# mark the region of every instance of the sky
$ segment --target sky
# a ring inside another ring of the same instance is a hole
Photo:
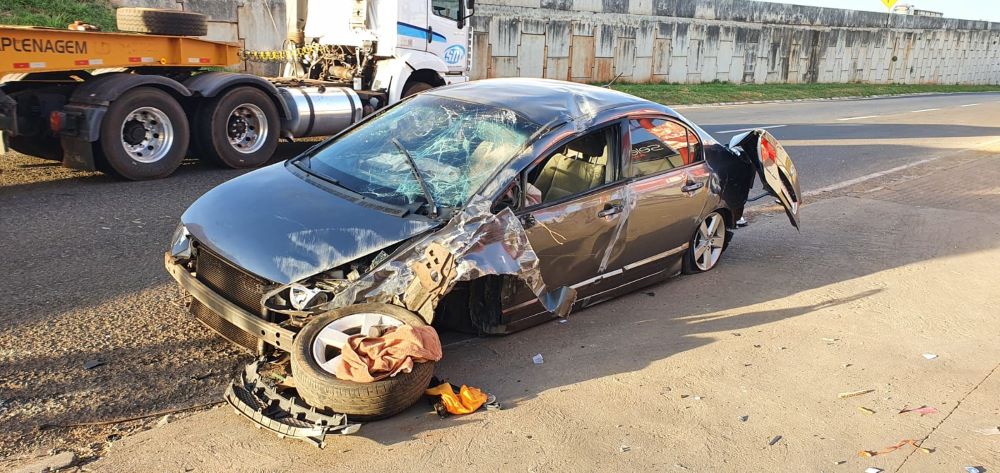
[[[947,17],[1000,22],[1000,0],[899,0],[896,4],[912,4],[915,8],[941,12]],[[840,8],[884,12],[888,11],[880,0],[765,0],[773,2]]]

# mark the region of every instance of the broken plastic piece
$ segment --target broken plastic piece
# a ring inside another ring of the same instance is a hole
[[[248,364],[240,375],[226,390],[225,398],[236,411],[251,420],[260,427],[273,432],[280,437],[289,437],[305,441],[323,449],[325,445],[325,438],[327,434],[337,433],[346,435],[356,433],[360,428],[360,424],[349,424],[346,415],[333,413],[329,415],[318,412],[313,408],[307,406],[294,397],[287,397],[262,381],[257,371],[260,360]]]
[[[864,469],[865,473],[881,473],[883,470],[879,468],[873,467],[869,467],[869,468]]]
[[[430,396],[439,396],[442,404],[448,413],[456,415],[468,414],[474,412],[484,405],[489,400],[489,396],[478,388],[462,385],[457,394],[450,383],[445,382],[432,388],[427,389],[424,393]]]
[[[922,355],[925,359],[930,360],[934,359],[938,357],[938,355],[931,353],[923,353]]]
[[[872,457],[893,452],[907,445],[912,445],[915,449],[925,453],[930,453],[934,450],[922,447],[915,440],[909,439],[904,439],[896,444],[877,451],[863,450],[859,452],[859,456],[864,457]]]
[[[769,441],[768,445],[771,446],[772,446],[778,443],[782,438],[783,437],[779,435],[774,437]]]
[[[965,469],[967,473],[982,473],[982,469],[972,466],[966,466]]]
[[[871,414],[875,414],[875,411],[871,409],[861,406],[858,407],[858,409],[862,412],[871,415]]]
[[[534,364],[538,365],[543,364],[544,360],[542,354],[537,354],[531,358]]]
[[[911,409],[905,408],[900,411],[899,414],[914,412],[918,413],[922,416],[930,414],[934,414],[938,412],[936,408],[928,406],[922,406],[917,408]]]
[[[89,370],[102,366],[106,364],[106,362],[102,360],[98,360],[94,359],[96,360],[88,360],[82,365],[85,369]]]
[[[866,389],[868,390],[863,390],[848,392],[839,393],[837,398],[843,399],[862,395],[874,392],[876,391],[873,389]]]

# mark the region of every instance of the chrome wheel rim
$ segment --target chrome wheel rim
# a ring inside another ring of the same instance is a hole
[[[268,136],[268,129],[267,120],[263,110],[254,104],[244,103],[233,109],[227,121],[227,135],[230,145],[237,151],[244,154],[254,153],[262,148]]]
[[[312,343],[312,355],[319,367],[328,373],[335,374],[335,368],[340,360],[340,352],[351,336],[362,334],[369,336],[381,336],[388,327],[399,327],[405,324],[401,321],[385,314],[370,313],[357,313],[332,321],[319,331]]]
[[[136,161],[146,164],[157,162],[165,157],[172,147],[175,133],[169,117],[162,111],[154,107],[141,107],[134,110],[125,117],[122,123],[120,131],[121,144],[129,156]]]
[[[699,270],[706,271],[714,267],[720,258],[725,240],[725,229],[724,220],[720,214],[713,212],[700,225],[694,239],[694,261]]]

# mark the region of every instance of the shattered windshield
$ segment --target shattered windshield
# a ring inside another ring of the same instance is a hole
[[[517,153],[540,126],[507,109],[424,94],[395,107],[318,149],[302,163],[307,169],[359,194],[395,205],[427,204],[427,199],[408,159],[409,154],[434,201],[440,206],[459,207],[502,165]]]

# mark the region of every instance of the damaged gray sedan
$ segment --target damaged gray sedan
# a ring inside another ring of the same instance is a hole
[[[285,367],[299,398],[314,410],[371,419],[395,414],[418,400],[432,375],[433,362],[417,363],[411,370],[370,384],[338,379],[333,369],[349,336],[377,336],[395,327],[432,325],[482,334],[506,334],[567,314],[681,273],[698,273],[714,269],[731,239],[757,174],[765,190],[780,201],[793,225],[798,226],[799,191],[795,169],[781,145],[765,130],[744,133],[726,147],[667,107],[608,89],[550,80],[496,79],[438,88],[413,97],[383,111],[298,156],[228,181],[205,194],[186,211],[165,259],[168,271],[192,297],[191,313],[225,338]]]

